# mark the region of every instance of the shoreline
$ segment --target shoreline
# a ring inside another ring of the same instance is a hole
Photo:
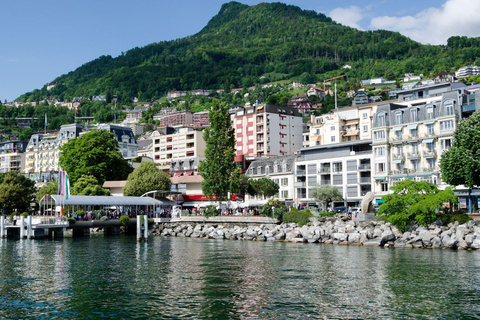
[[[245,225],[237,224],[233,221],[211,222],[180,221],[156,222],[149,229],[149,234],[153,236],[173,236],[197,238],[255,241],[279,241],[297,243],[323,243],[344,245],[369,246],[374,247],[454,249],[465,250],[480,250],[480,227],[474,220],[461,225],[457,222],[444,226],[433,224],[426,226],[417,226],[406,232],[402,232],[390,223],[381,221],[360,222],[338,218],[311,218],[309,223],[301,227],[294,223]]]

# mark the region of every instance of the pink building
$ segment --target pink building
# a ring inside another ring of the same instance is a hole
[[[287,107],[270,105],[262,105],[235,109],[232,114],[232,120],[235,131],[236,143],[236,156],[244,156],[248,159],[260,157],[264,157],[290,155],[302,147],[303,139],[303,128],[302,117],[296,109]]]

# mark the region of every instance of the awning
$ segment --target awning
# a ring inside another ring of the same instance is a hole
[[[403,126],[398,126],[400,127],[393,127],[393,131],[402,131]]]
[[[194,171],[188,171],[184,174],[187,176],[193,175]]]
[[[387,178],[385,177],[376,177],[375,180],[384,180]]]
[[[178,172],[173,175],[176,177],[178,177],[182,176],[183,172]]]
[[[133,206],[140,205],[150,206],[154,205],[157,206],[161,205],[170,204],[170,201],[166,199],[162,201],[149,197],[134,197],[112,196],[80,196],[70,195],[66,201],[61,195],[52,195],[48,197],[52,197],[56,204],[56,205],[60,205],[60,203],[64,205],[79,205],[102,206]],[[52,200],[45,200],[45,197],[40,200],[40,205],[42,205],[46,202]]]
[[[413,130],[417,128],[418,124],[410,124],[406,126],[406,129],[409,130]]]
[[[431,143],[435,140],[433,139],[423,139],[422,143],[429,144],[427,143]]]
[[[402,162],[402,159],[395,159],[391,161],[393,162],[391,163],[393,163],[397,164]]]
[[[422,123],[425,125],[428,125],[433,124],[436,122],[434,121],[427,121]]]

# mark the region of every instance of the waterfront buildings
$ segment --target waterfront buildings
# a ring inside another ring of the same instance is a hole
[[[20,172],[24,170],[25,164],[25,150],[27,145],[27,141],[16,140],[11,141],[6,141],[0,142],[0,173],[3,173],[11,171],[16,171]]]
[[[192,125],[193,121],[193,112],[186,110],[183,111],[177,111],[168,113],[164,113],[158,114],[153,117],[153,120],[159,121],[159,127],[183,127]]]

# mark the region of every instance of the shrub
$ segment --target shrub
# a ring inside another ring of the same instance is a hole
[[[66,221],[68,221],[70,225],[71,225],[75,224],[76,220],[74,218],[70,218]]]
[[[24,212],[20,215],[26,218],[27,216],[28,218],[28,213],[26,212]]]
[[[300,227],[308,223],[310,218],[313,216],[309,211],[300,211],[296,208],[292,208],[291,211],[284,213],[283,216],[282,221],[285,223],[295,223]]]
[[[204,211],[204,216],[207,217],[212,217],[220,215],[220,211],[215,208],[215,206],[211,205],[207,205]]]
[[[287,212],[287,207],[282,203],[278,200],[276,200],[270,199],[266,204],[259,208],[259,214],[262,216],[268,217],[272,217],[272,207],[274,207],[273,212],[273,217],[277,219],[282,220],[282,218],[285,212]]]
[[[102,216],[100,219],[100,221],[104,221],[108,220],[108,217],[106,216]]]
[[[333,217],[335,214],[335,212],[331,211],[333,212],[319,212],[319,215],[322,217]]]
[[[385,215],[381,215],[377,216],[377,217],[376,221],[379,221],[388,222],[388,217]]]
[[[128,226],[130,218],[129,220],[129,217],[126,215],[122,215],[120,218],[120,220],[123,226],[126,226],[124,227]]]
[[[84,214],[84,211],[83,210],[80,210],[76,211],[76,214],[79,215],[79,216]]]
[[[466,223],[471,220],[471,217],[466,213],[460,210],[461,211],[455,211],[447,214],[443,216],[441,220],[446,224],[453,223],[457,221],[458,221],[459,224],[463,224]]]

